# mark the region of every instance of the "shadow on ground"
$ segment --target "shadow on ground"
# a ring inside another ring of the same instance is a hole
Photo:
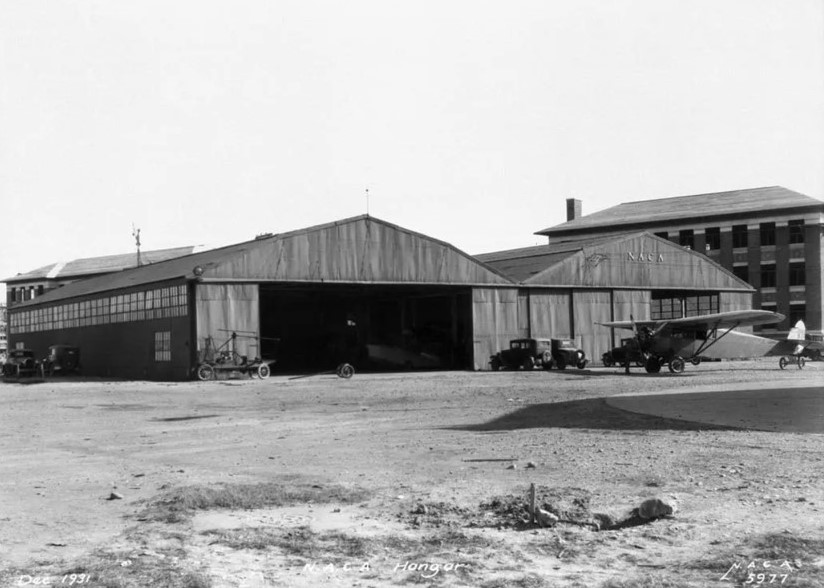
[[[572,401],[528,405],[493,420],[483,423],[454,426],[447,429],[483,432],[538,428],[567,428],[590,429],[632,430],[674,430],[685,431],[722,430],[740,430],[735,427],[672,419],[625,411],[609,405],[604,397]]]

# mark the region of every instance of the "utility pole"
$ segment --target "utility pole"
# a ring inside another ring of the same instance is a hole
[[[141,245],[140,240],[140,229],[133,226],[132,234],[135,239],[135,242],[137,250],[137,254],[136,258],[137,262],[137,266],[140,267],[141,266],[140,245]]]

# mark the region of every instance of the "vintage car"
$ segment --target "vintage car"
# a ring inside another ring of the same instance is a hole
[[[602,355],[602,362],[607,367],[611,367],[616,365],[623,366],[627,362],[642,368],[645,365],[646,359],[636,338],[626,338],[621,340],[621,345],[606,352]]]
[[[75,373],[79,371],[80,367],[80,351],[78,347],[66,345],[53,345],[49,347],[49,353],[47,357],[43,362],[43,369],[44,373],[49,375]]]
[[[551,352],[552,356],[552,364],[559,369],[563,370],[568,366],[574,366],[580,369],[584,369],[589,361],[586,356],[584,351],[578,348],[574,340],[566,339],[552,339],[552,348]]]
[[[530,370],[538,366],[547,369],[551,366],[551,339],[516,339],[510,341],[509,348],[505,349],[490,357],[490,363],[492,370],[511,369],[521,368]]]
[[[3,366],[3,375],[9,377],[32,376],[38,373],[39,365],[35,358],[34,351],[27,349],[13,349],[8,351],[8,356],[6,362]]]
[[[522,368],[529,370],[539,367],[549,370],[554,366],[560,369],[565,369],[569,364],[582,369],[588,363],[583,351],[577,348],[574,341],[565,339],[518,339],[510,341],[510,347],[490,357],[490,365],[493,370]]]

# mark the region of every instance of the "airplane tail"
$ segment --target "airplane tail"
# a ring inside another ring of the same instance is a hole
[[[787,336],[787,340],[794,341],[804,341],[806,338],[806,328],[804,322],[800,319],[790,330]]]

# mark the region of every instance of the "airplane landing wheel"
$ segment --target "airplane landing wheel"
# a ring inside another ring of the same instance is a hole
[[[655,356],[650,356],[647,360],[644,367],[647,373],[659,373],[661,368],[661,364],[659,358]]]
[[[348,363],[342,363],[337,367],[336,372],[337,376],[341,378],[348,379],[353,376],[355,371],[353,366]]]
[[[781,357],[779,361],[779,365],[780,369],[784,370],[785,369],[789,362],[787,358],[785,357]]]
[[[799,369],[803,369],[805,365],[806,361],[804,357],[798,357],[798,367]]]
[[[676,356],[671,359],[668,366],[669,371],[673,373],[679,374],[684,372],[685,366],[685,362],[682,357]]]
[[[694,357],[690,359],[690,363],[695,366],[698,366],[701,362],[701,357]]]

